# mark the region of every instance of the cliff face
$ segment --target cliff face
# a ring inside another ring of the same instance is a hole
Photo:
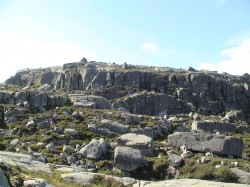
[[[57,67],[32,70],[28,69],[17,72],[16,75],[6,80],[6,84],[13,84],[21,86],[50,84],[54,90],[62,89],[70,92],[78,90],[83,91],[104,97],[109,100],[113,100],[113,107],[118,108],[122,107],[133,113],[145,114],[152,115],[160,115],[177,113],[198,112],[209,115],[221,113],[230,110],[242,110],[247,114],[249,113],[250,93],[250,79],[249,75],[241,76],[234,76],[226,74],[219,74],[215,72],[202,72],[182,70],[178,70],[167,68],[158,68],[135,66],[119,66],[121,65],[82,61],[82,62],[65,64],[61,67]]]

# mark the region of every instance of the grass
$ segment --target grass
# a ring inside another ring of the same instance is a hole
[[[169,165],[168,162],[168,157],[164,155],[160,158],[156,157],[146,157],[146,159],[148,162],[148,168],[150,168],[151,172],[150,170],[151,176],[147,176],[147,178],[151,178],[153,177],[158,180],[166,178],[165,177],[165,171]]]
[[[237,182],[237,179],[235,175],[231,172],[229,163],[236,160],[232,159],[229,159],[217,157],[211,158],[211,161],[208,163],[197,163],[197,159],[203,155],[200,154],[199,156],[195,156],[194,158],[185,159],[185,163],[183,167],[180,170],[180,178],[192,178],[206,180],[212,180],[224,182]],[[220,165],[220,163],[223,159],[227,164],[218,168],[215,168],[216,165]]]

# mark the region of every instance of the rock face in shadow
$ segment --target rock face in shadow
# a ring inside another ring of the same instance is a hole
[[[10,187],[8,180],[1,168],[0,169],[0,186],[6,187]]]
[[[178,132],[168,136],[168,142],[170,146],[180,146],[184,145],[190,150],[202,152],[211,152],[217,154],[225,155],[229,155],[233,156],[240,157],[242,156],[243,146],[243,142],[241,139],[235,138],[228,136],[216,135],[199,133],[187,132]]]

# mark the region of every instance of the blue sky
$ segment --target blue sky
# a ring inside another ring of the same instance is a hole
[[[37,68],[58,65],[79,60],[83,57],[97,61],[136,64],[142,65],[165,66],[180,68],[191,66],[198,69],[206,69],[235,74],[250,73],[250,0],[244,0],[129,0],[30,0],[0,0],[0,60],[1,64],[0,73],[0,83],[11,75],[14,75],[17,70],[25,68]]]

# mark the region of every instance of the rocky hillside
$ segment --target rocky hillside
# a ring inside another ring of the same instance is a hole
[[[192,185],[233,186],[247,186],[250,182],[250,106],[250,75],[236,76],[207,71],[198,71],[192,68],[187,70],[164,67],[152,67],[111,64],[100,62],[89,62],[84,58],[80,62],[65,64],[61,67],[51,67],[43,69],[27,69],[19,71],[5,82],[0,91],[0,186],[107,186],[182,186]],[[219,181],[208,184],[201,180]]]

